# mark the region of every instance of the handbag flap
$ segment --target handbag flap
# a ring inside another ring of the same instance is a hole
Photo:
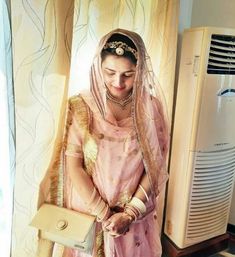
[[[72,210],[64,208],[49,204],[43,204],[40,208],[35,216],[31,222],[30,225],[37,228],[37,229],[52,233],[56,233],[60,235],[69,239],[73,239],[76,237],[77,241],[84,242],[90,230],[92,229],[96,219],[96,217],[94,216],[82,213]]]

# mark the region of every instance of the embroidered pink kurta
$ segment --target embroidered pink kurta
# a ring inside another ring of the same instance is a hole
[[[94,107],[90,106],[92,115],[91,135],[95,141],[98,150],[92,174],[92,179],[100,194],[105,201],[107,201],[110,207],[121,206],[128,202],[136,190],[138,186],[141,177],[144,171],[143,161],[138,142],[136,133],[133,126],[132,118],[128,118],[117,122],[113,117],[109,117],[109,121],[113,119],[112,123],[104,120]],[[117,238],[110,237],[108,233],[104,233],[104,241],[105,257],[161,257],[161,246],[159,236],[159,232],[156,214],[152,211],[142,219],[131,224],[129,232],[124,235]],[[82,149],[84,143],[80,131],[83,130],[79,127],[79,123],[74,116],[68,135],[68,144],[73,146],[74,151],[67,150],[65,154],[79,158],[83,158]],[[65,196],[67,207],[77,210],[86,212],[85,206],[77,191],[76,191],[68,177],[66,177],[66,194]],[[65,249],[63,257],[86,257],[91,256],[72,249]],[[155,202],[151,199],[148,203],[149,207],[154,206]]]

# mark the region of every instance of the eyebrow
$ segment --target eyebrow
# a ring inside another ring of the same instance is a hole
[[[133,72],[134,74],[135,70],[128,70],[121,73],[132,73]],[[105,70],[112,71],[112,72],[116,72],[117,71],[106,67],[105,66]]]

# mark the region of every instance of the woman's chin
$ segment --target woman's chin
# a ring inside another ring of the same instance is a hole
[[[126,97],[130,94],[130,91],[126,91],[126,89],[124,88],[115,88],[113,87],[110,91],[109,89],[110,94],[114,97],[118,99],[122,99]]]

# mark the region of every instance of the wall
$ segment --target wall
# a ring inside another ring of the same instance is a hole
[[[191,18],[192,12],[193,0],[180,0],[180,8],[179,17],[178,34],[177,51],[176,68],[176,72],[175,83],[176,81],[175,92],[177,88],[178,75],[179,71],[179,67],[181,51],[182,38],[184,29],[190,28],[191,26]],[[175,97],[176,95],[176,91],[174,95]]]
[[[203,26],[207,26],[228,27],[235,28],[235,21],[234,17],[235,13],[235,1],[233,0],[194,0],[193,2],[193,6],[191,23],[192,27]]]

